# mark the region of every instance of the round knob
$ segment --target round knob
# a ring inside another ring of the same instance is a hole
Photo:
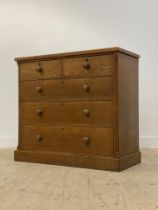
[[[37,135],[36,137],[37,141],[41,142],[43,139],[44,138],[40,135]]]
[[[83,87],[84,91],[88,91],[89,90],[89,86],[86,84],[84,84]]]
[[[40,65],[36,70],[38,73],[41,73],[43,70]]]
[[[83,137],[83,143],[86,145],[88,145],[90,141],[90,138],[88,137]]]
[[[88,69],[90,68],[90,63],[89,65],[87,58],[83,64],[83,68]]]
[[[38,86],[37,85],[36,90],[37,92],[41,93],[42,92],[42,88]]]
[[[42,109],[38,109],[37,111],[36,109],[36,113],[40,116],[43,114],[43,110]]]
[[[84,109],[83,112],[85,116],[89,116],[89,110],[88,109]]]

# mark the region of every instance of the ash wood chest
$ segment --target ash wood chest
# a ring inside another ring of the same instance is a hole
[[[19,58],[14,59],[17,61],[19,70],[19,143],[14,155],[16,161],[24,161],[44,163],[91,168],[98,169],[120,171],[140,162],[139,141],[138,110],[138,65],[139,55],[120,48],[116,47],[103,49],[39,56]]]

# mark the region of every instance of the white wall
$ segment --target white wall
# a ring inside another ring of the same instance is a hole
[[[17,94],[17,68],[16,63],[12,60],[17,56],[21,56],[43,54],[53,53],[66,51],[70,51],[119,46],[135,52],[141,55],[140,66],[140,139],[141,147],[158,147],[158,51],[158,0],[114,0],[61,0],[0,0],[0,101],[0,147],[8,147],[17,145],[17,108]]]

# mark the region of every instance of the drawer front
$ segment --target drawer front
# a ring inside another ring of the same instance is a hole
[[[21,126],[20,129],[20,146],[22,149],[41,150],[60,152],[78,153],[85,154],[96,154],[107,155],[112,156],[113,152],[113,129],[111,128],[101,128],[79,127],[69,127],[63,126],[65,127],[57,126],[36,126],[29,125],[25,126]]]
[[[108,99],[112,99],[114,97],[113,78],[111,77],[98,77],[96,78],[79,78],[60,80],[61,79],[47,80],[29,81],[21,82],[20,85],[20,99],[21,101],[25,100],[27,101],[32,100],[30,101],[39,100],[43,101],[46,100],[66,100],[68,99],[73,100],[77,99],[81,100],[86,99],[91,99],[96,100],[100,98]]]
[[[64,59],[63,62],[63,72],[64,76],[68,77],[71,76],[99,76],[112,75],[115,67],[115,55],[111,55],[96,56],[90,57],[84,58],[86,57],[78,58],[74,58]]]
[[[61,77],[61,61],[59,60],[52,60],[50,61],[33,62],[27,63],[21,63],[20,66],[20,73],[19,71],[20,77],[20,81],[29,80],[43,79],[54,78]]]
[[[110,101],[83,101],[79,102],[78,101],[74,102],[24,102],[20,103],[20,121],[22,124],[43,123],[67,124],[96,125],[101,125],[109,127],[113,126],[113,110],[114,102]]]

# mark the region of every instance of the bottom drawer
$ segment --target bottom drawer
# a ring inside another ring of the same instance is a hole
[[[58,152],[76,153],[85,154],[97,154],[109,156],[113,156],[113,129],[111,128],[80,127],[58,126],[48,126],[44,125],[40,126],[26,125],[20,127],[20,142],[19,148],[26,150],[32,149],[30,150],[42,150]]]

